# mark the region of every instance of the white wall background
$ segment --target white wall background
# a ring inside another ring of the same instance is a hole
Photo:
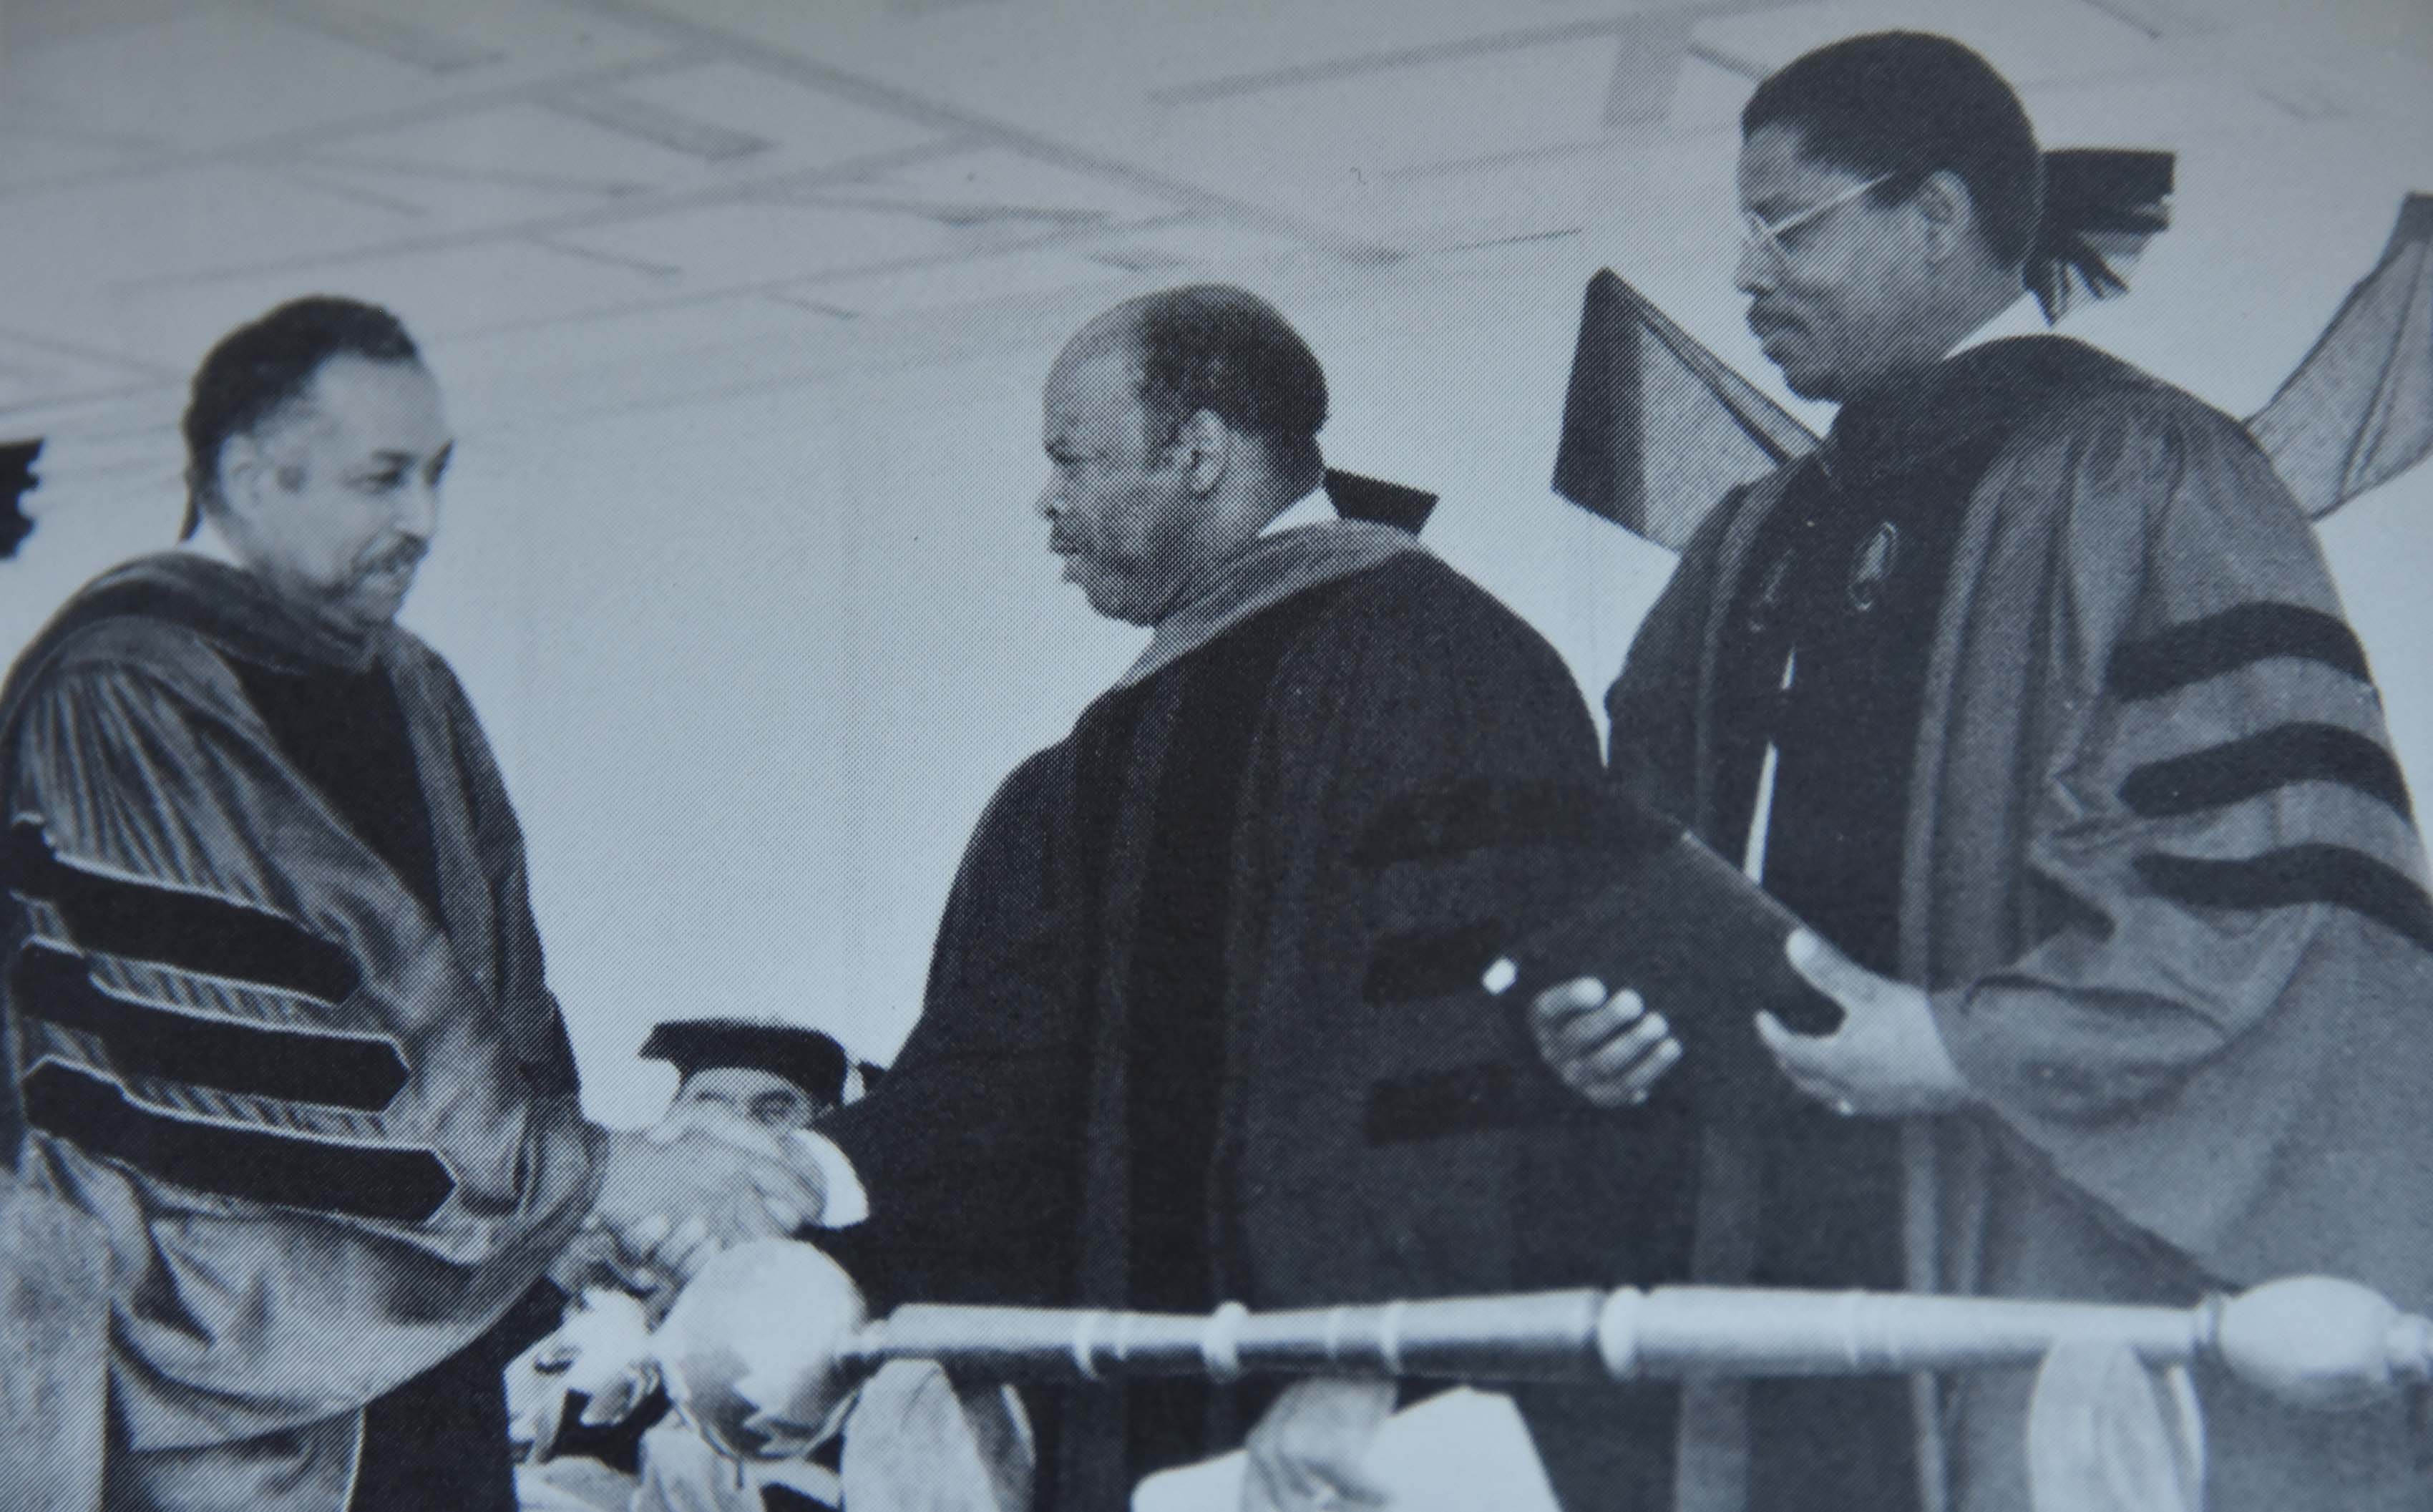
[[[669,1075],[631,1057],[655,1019],[701,1011],[774,1013],[830,1028],[859,1055],[886,1060],[911,1023],[935,920],[963,839],[994,785],[1024,754],[1055,738],[1132,654],[1137,634],[1097,620],[1058,577],[1038,519],[1037,386],[1059,340],[1104,296],[990,306],[893,351],[865,328],[842,368],[787,360],[824,340],[809,327],[745,354],[640,345],[628,389],[554,393],[512,427],[487,421],[502,384],[532,382],[490,344],[434,347],[462,439],[442,537],[406,617],[457,665],[493,733],[527,830],[543,928],[597,1116],[635,1123],[655,1111]],[[1582,233],[1352,273],[1251,263],[1238,276],[1275,297],[1319,348],[1336,395],[1330,458],[1445,496],[1427,539],[1544,630],[1596,698],[1670,565],[1664,554],[1557,500],[1547,488],[1582,284],[1598,265],[1618,267],[1744,371],[1771,384],[1730,295],[1730,139],[1714,135],[1645,156]],[[2159,86],[2125,106],[2119,90],[2055,89],[2029,97],[2049,143],[2169,146],[2181,152],[2175,226],[2152,246],[2129,298],[2076,315],[2067,326],[2243,415],[2261,404],[2381,247],[2402,192],[2433,186],[2433,153],[2340,120],[2257,127],[2193,93]],[[2384,688],[2404,762],[2422,791],[2433,784],[2433,621],[2420,580],[2433,557],[2433,471],[2419,470],[2337,516],[2322,535]],[[18,645],[66,590],[113,559],[167,542],[179,511],[174,480],[159,467],[86,467],[67,450],[46,459],[60,482],[29,499],[42,525],[17,561],[0,566],[0,644]],[[667,407],[647,401],[652,374],[698,365],[732,381],[680,385],[711,395]],[[1560,194],[1559,162],[1535,186],[1506,178],[1504,193]]]

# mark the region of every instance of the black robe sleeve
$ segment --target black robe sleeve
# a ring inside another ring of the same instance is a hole
[[[1077,942],[1082,906],[1069,866],[1065,815],[1071,778],[1068,752],[1061,745],[1033,756],[1009,777],[988,807],[960,864],[940,927],[921,1016],[877,1096],[839,1111],[819,1127],[846,1155],[872,1199],[866,1221],[822,1239],[882,1306],[899,1300],[1038,1303],[1066,1286],[1079,1208],[1080,1102],[1088,1051]]]

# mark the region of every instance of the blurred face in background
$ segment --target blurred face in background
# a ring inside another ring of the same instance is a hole
[[[685,1078],[671,1107],[671,1115],[679,1118],[689,1110],[709,1110],[747,1120],[778,1134],[808,1126],[825,1109],[803,1088],[768,1071],[740,1067],[705,1067]]]

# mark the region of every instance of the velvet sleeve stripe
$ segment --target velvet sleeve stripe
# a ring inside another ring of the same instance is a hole
[[[2174,817],[2229,806],[2287,786],[2320,780],[2347,787],[2384,803],[2403,818],[2412,817],[2405,778],[2394,757],[2378,741],[2350,729],[2322,723],[2291,722],[2186,755],[2148,763],[2133,771],[2121,785],[2120,797],[2133,812],[2148,818]]]
[[[29,1016],[91,1035],[108,1048],[111,1063],[121,1073],[235,1093],[376,1113],[385,1109],[408,1081],[408,1070],[395,1044],[383,1038],[328,1033],[198,1014],[112,994],[95,985],[81,956],[29,940],[20,950],[9,973],[11,1005]]]
[[[1630,847],[1668,841],[1678,829],[1618,801],[1605,785],[1551,781],[1501,781],[1474,778],[1400,797],[1384,807],[1353,846],[1353,863],[1370,871],[1405,861],[1445,858],[1495,848],[1535,845]]]
[[[454,1179],[432,1149],[340,1141],[196,1118],[136,1102],[113,1080],[47,1060],[24,1079],[21,1088],[26,1121],[35,1129],[162,1181],[209,1193],[282,1207],[396,1222],[426,1222],[453,1194]]]
[[[2310,843],[2277,849],[2245,860],[2212,860],[2159,854],[2141,855],[2135,863],[2140,877],[2155,894],[2193,907],[2253,910],[2322,903],[2345,909],[2381,924],[2428,952],[2433,952],[2433,899],[2405,873],[2358,851],[2333,844]]]
[[[0,861],[0,881],[24,896],[46,902],[58,910],[74,943],[82,948],[312,997],[332,1006],[354,993],[361,977],[347,950],[276,913],[231,899],[122,875],[65,860],[57,854],[39,821],[21,818],[11,825]]]
[[[1442,996],[1478,989],[1484,973],[1499,955],[1508,933],[1500,922],[1487,919],[1442,929],[1420,930],[1383,937],[1373,946],[1362,988],[1364,999],[1372,1004],[1387,1004]]]
[[[2117,646],[2107,668],[2107,683],[2116,696],[2132,701],[2154,698],[2273,657],[2312,660],[2362,682],[2371,682],[2364,651],[2351,629],[2336,616],[2296,604],[2252,602]]]
[[[1599,1111],[1580,1097],[1506,1063],[1489,1062],[1381,1080],[1370,1087],[1363,1114],[1363,1136],[1370,1145],[1386,1145],[1588,1119]]]

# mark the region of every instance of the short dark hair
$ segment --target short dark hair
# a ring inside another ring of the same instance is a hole
[[[1279,470],[1289,478],[1314,480],[1323,467],[1316,437],[1327,418],[1328,399],[1322,366],[1304,340],[1269,303],[1243,288],[1203,283],[1144,296],[1124,305],[1139,373],[1139,392],[1156,445],[1201,409],[1264,442]]]
[[[2005,265],[2025,262],[2041,215],[2043,166],[2032,125],[2015,91],[1982,56],[1948,37],[1893,30],[1851,38],[1806,53],[1761,81],[1741,115],[1744,137],[1775,124],[1798,127],[1807,155],[1863,176],[1894,175],[1877,193],[1890,200],[1907,195],[1934,172],[1950,171],[1968,187],[1987,247]]]
[[[286,302],[221,338],[196,371],[181,425],[188,453],[188,510],[180,539],[194,535],[207,502],[215,497],[216,462],[229,437],[249,432],[300,396],[322,365],[335,356],[351,355],[377,362],[419,362],[419,349],[396,315],[384,308],[342,297],[314,296]]]

